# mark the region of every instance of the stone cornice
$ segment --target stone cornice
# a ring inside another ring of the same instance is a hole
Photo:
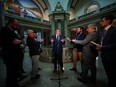
[[[111,14],[111,13],[115,15],[116,13],[116,4],[113,4],[115,5],[111,8],[108,8],[110,6],[106,6],[107,8],[107,9],[103,8],[104,9],[101,8],[99,12],[95,12],[95,11],[88,14],[82,15],[81,18],[76,19],[75,17],[75,20],[70,20],[68,26],[69,29],[74,27],[86,25],[92,22],[96,22],[100,21],[100,19],[103,15],[110,14]],[[102,10],[101,11],[101,9],[102,9]]]

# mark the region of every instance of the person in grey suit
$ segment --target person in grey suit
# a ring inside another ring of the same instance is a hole
[[[116,80],[115,82],[116,76],[116,27],[114,27],[111,25],[115,17],[112,15],[105,15],[107,16],[103,16],[101,19],[101,22],[100,23],[103,28],[104,26],[104,32],[101,39],[101,44],[99,44],[96,46],[96,50],[97,49],[101,51],[101,55],[102,61],[106,74],[108,78],[109,87],[116,87]]]
[[[88,34],[85,38],[84,40],[77,40],[73,39],[72,42],[75,42],[77,44],[82,44],[83,46],[83,61],[82,68],[83,66],[82,70],[83,68],[82,72],[83,70],[81,77],[78,77],[77,79],[82,82],[86,83],[87,79],[88,70],[90,69],[91,73],[91,75],[90,80],[94,82],[96,82],[96,58],[97,54],[96,56],[96,50],[94,50],[95,48],[94,49],[95,46],[90,42],[93,41],[95,42],[98,41],[98,35],[96,31],[96,26],[94,22],[93,24],[89,24],[87,30]]]

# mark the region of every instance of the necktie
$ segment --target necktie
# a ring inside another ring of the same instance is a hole
[[[57,43],[57,53],[58,55],[59,45],[59,37],[58,34],[56,39]]]
[[[56,39],[57,43],[57,48],[59,45],[59,37],[58,35]]]
[[[57,41],[59,41],[59,36],[57,36]]]
[[[101,45],[102,43],[104,38],[105,38],[107,31],[108,30],[104,30],[101,40]]]
[[[104,30],[102,37],[102,41],[105,37],[107,32],[107,30]]]

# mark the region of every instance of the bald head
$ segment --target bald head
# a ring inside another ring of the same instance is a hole
[[[35,32],[34,34],[34,31],[30,29],[28,30],[27,31],[28,36],[33,37],[31,38],[36,38],[37,37]]]
[[[27,30],[27,34],[31,32],[35,32],[33,30],[29,29]]]

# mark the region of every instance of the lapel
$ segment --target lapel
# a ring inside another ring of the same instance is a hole
[[[57,40],[57,35],[55,35],[55,40]]]
[[[107,31],[105,36],[104,38],[105,40],[108,36],[109,37],[110,34],[112,30],[112,27],[110,27]]]
[[[55,35],[55,40],[57,40],[57,35]],[[61,39],[61,35],[59,35],[59,41]]]

